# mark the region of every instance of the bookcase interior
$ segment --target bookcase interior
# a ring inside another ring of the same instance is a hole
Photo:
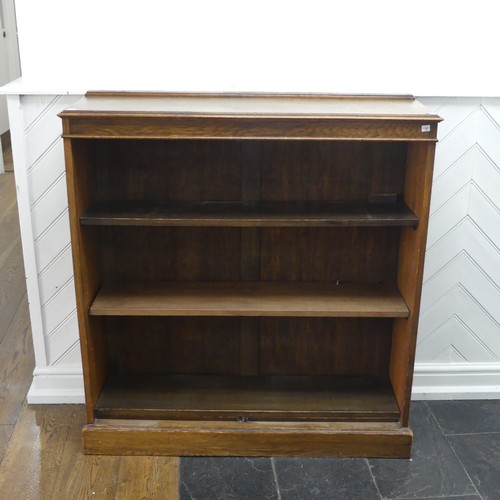
[[[299,293],[315,282],[340,293],[353,284],[366,291],[369,300],[375,300],[376,290],[396,290],[396,307],[406,308],[396,286],[400,227],[408,222],[397,210],[404,205],[403,197],[407,148],[406,143],[361,142],[178,140],[82,140],[78,147],[89,149],[82,157],[93,160],[83,167],[95,188],[88,200],[83,235],[93,233],[95,261],[91,263],[98,272],[96,295],[108,283],[117,283],[117,288],[140,286],[142,291],[158,283],[194,283],[193,296],[208,282],[216,282],[223,287],[251,282],[300,284]],[[356,297],[349,317],[325,317],[311,310],[285,318],[280,307],[265,312],[267,317],[256,317],[242,306],[228,317],[196,316],[156,316],[127,309],[99,319],[105,341],[105,390],[97,405],[97,414],[104,417],[171,418],[189,414],[191,418],[258,418],[275,419],[291,418],[399,420],[399,414],[388,377],[394,311],[383,312],[378,305],[367,317],[356,309]],[[168,208],[174,206],[177,214],[197,210],[198,215],[207,206],[216,207],[211,216],[221,219],[218,226],[197,221],[196,226],[170,225]],[[311,207],[324,216],[334,206],[350,206],[351,223],[331,221],[305,226]],[[279,227],[250,225],[245,208],[262,217],[281,214]],[[151,226],[146,219],[159,213],[142,208],[163,202],[163,220]],[[190,407],[205,394],[210,402],[219,394],[218,408]],[[132,207],[128,221],[116,224],[121,206]],[[376,219],[381,209],[392,214],[391,222]],[[99,212],[99,221],[93,225],[92,210],[96,207],[109,207]],[[310,402],[323,398],[323,404],[316,412]],[[227,226],[221,216],[233,215]],[[303,398],[300,412],[294,406]],[[276,397],[282,402],[275,408]]]

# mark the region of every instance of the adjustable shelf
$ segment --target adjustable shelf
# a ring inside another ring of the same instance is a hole
[[[62,115],[76,295],[84,377],[87,423],[83,430],[85,454],[409,457],[412,439],[409,412],[434,154],[439,118],[408,96],[379,96],[91,93]]]
[[[217,282],[173,283],[167,282],[144,283],[140,282],[130,283],[117,282],[103,285],[90,308],[90,314],[96,316],[277,316],[288,317],[292,316],[307,317],[408,317],[408,309],[397,288],[370,284],[293,283]]]
[[[387,226],[418,226],[418,219],[403,203],[383,203],[341,202],[335,203],[321,202],[268,202],[264,203],[246,202],[218,202],[174,203],[139,201],[116,201],[102,203],[91,207],[81,216],[81,223],[85,225],[106,226],[208,226],[231,227],[282,227]]]

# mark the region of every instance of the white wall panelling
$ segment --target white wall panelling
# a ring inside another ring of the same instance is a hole
[[[500,98],[448,98],[422,98],[421,101],[446,119],[440,126],[433,189],[415,373],[414,397],[500,397]],[[37,366],[29,398],[30,402],[74,402],[83,400],[83,391],[75,303],[60,121],[56,113],[74,102],[79,96],[30,95],[9,98],[13,138],[14,155],[24,253]]]
[[[77,327],[65,178],[63,145],[61,137],[61,123],[57,114],[77,100],[80,96],[9,96],[9,111],[20,219],[36,363],[33,383],[27,398],[30,403],[83,402],[83,385]]]
[[[459,98],[437,99],[420,99],[446,120],[440,125],[431,203],[431,209],[417,349],[417,363],[415,372],[414,397],[424,398],[461,397],[500,397],[500,99],[488,98]]]
[[[7,100],[11,133],[11,140],[15,173],[17,199],[24,264],[26,276],[27,292],[33,340],[36,366],[42,368],[47,367],[47,361],[43,328],[36,261],[31,216],[31,208],[30,191],[28,186],[25,135],[21,97],[17,95],[9,95]]]

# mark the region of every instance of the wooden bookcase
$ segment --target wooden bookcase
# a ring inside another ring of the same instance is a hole
[[[76,290],[86,396],[87,424],[83,431],[86,454],[361,456],[409,457],[412,437],[408,419],[434,153],[438,118],[410,97],[298,95],[151,94],[93,93],[62,113]]]

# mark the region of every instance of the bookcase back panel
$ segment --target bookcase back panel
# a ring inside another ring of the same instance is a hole
[[[101,233],[104,279],[132,281],[159,281],[234,281],[240,279],[241,265],[240,259],[241,245],[240,228],[182,228],[114,227],[104,229]]]
[[[399,242],[399,228],[258,228],[252,238],[246,237],[245,229],[231,228],[112,227],[101,229],[101,243],[104,279],[134,281],[239,281],[332,282],[395,283],[396,279]]]
[[[401,195],[403,191],[407,150],[407,143],[340,141],[273,141],[180,140],[100,140],[87,142],[95,149],[97,201],[121,200],[185,201],[367,201],[371,195],[383,194]]]
[[[152,317],[130,318],[111,317],[106,319],[106,336],[110,373],[202,374],[240,374],[240,318],[185,318],[181,317],[163,318]]]
[[[261,322],[259,358],[260,373],[268,375],[280,374],[311,375],[362,375],[387,376],[390,356],[392,323],[392,319],[354,318],[264,318]]]
[[[349,200],[358,201],[366,201],[371,194],[399,194],[403,193],[407,147],[404,142],[395,146],[384,142],[324,142],[302,141],[293,142],[279,141],[261,143],[261,199],[267,201],[292,201],[296,200],[315,201]]]
[[[264,228],[261,233],[261,244],[260,273],[262,281],[303,281],[336,282],[337,280],[351,282],[382,282],[395,283],[397,270],[397,260],[399,241],[399,228],[274,228],[270,229]]]
[[[254,323],[254,333],[257,337],[257,369],[255,375],[362,375],[387,376],[391,344],[392,319],[352,318],[262,318]],[[184,318],[180,317],[168,318],[151,317],[147,318],[130,318],[108,317],[106,321],[106,341],[108,362],[110,374],[149,373],[162,374],[207,374],[240,375],[245,354],[242,349],[241,318]]]
[[[202,141],[163,141],[137,140],[115,141],[95,141],[98,161],[96,174],[100,201],[116,200],[211,201],[234,201],[240,199],[241,185],[242,142]]]

